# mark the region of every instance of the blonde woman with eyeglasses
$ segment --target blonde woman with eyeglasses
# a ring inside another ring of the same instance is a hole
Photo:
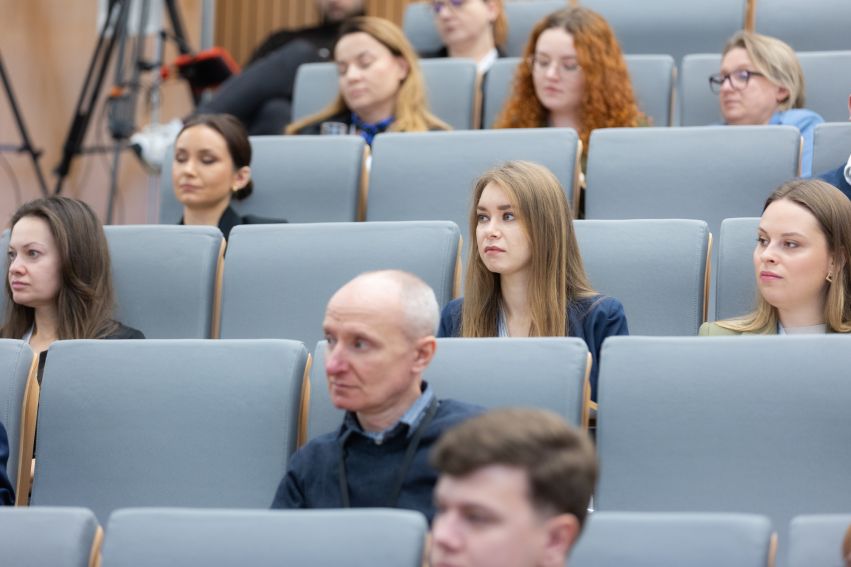
[[[803,138],[801,173],[804,177],[812,174],[813,132],[816,125],[824,121],[820,115],[805,108],[805,86],[803,73],[795,52],[789,45],[778,39],[752,32],[740,31],[728,40],[723,52],[720,72],[709,77],[709,86],[714,93],[718,94],[721,113],[725,123],[729,125],[789,125],[797,127]]]

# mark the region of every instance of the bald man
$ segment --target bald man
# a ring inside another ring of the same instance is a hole
[[[399,271],[379,271],[360,275],[337,291],[328,304],[323,325],[327,345],[326,362],[327,383],[332,403],[347,412],[339,430],[315,438],[294,454],[276,493],[272,508],[394,507],[421,511],[430,521],[434,513],[432,493],[438,475],[428,461],[428,452],[443,431],[482,411],[479,407],[451,400],[440,400],[421,377],[436,351],[435,331],[439,316],[438,304],[432,289],[415,275]]]

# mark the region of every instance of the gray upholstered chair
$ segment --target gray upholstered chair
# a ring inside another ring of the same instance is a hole
[[[670,54],[678,62],[685,54],[719,50],[734,32],[744,27],[746,0],[696,0],[686,3],[675,0],[657,0],[653,2],[625,2],[621,0],[582,0],[581,5],[596,11],[606,18],[614,30],[624,53],[637,54]]]
[[[802,3],[797,0],[759,0],[755,5],[755,31],[782,39],[791,45],[797,51],[828,50],[849,49],[848,22],[851,22],[851,4],[845,0],[812,0]]]
[[[846,488],[851,461],[847,432],[851,431],[851,383],[846,379],[851,362],[851,338],[841,335],[814,335],[806,336],[752,336],[687,338],[669,337],[612,337],[604,344],[599,382],[599,406],[596,437],[601,473],[595,500],[597,511],[734,512],[768,515],[778,531],[781,549],[786,545],[786,529],[791,518],[802,513],[847,513],[851,506],[851,492]]]
[[[699,126],[724,124],[720,109],[719,97],[710,90],[709,79],[711,75],[719,72],[722,57],[717,50],[723,47],[723,42],[709,53],[695,53],[686,55],[682,60],[680,67],[679,82],[679,94],[680,122],[681,126]]]
[[[760,215],[765,199],[777,186],[798,174],[801,136],[793,126],[751,126],[719,127],[644,128],[599,129],[592,132],[587,165],[586,219],[670,218],[700,219],[708,222],[712,234],[717,234],[724,218]]]
[[[851,524],[851,513],[843,514],[815,515],[804,515],[793,518],[790,524],[788,534],[788,552],[787,567],[793,567],[843,567],[847,564],[843,560],[841,549],[845,535]]]
[[[268,508],[290,455],[295,448],[302,386],[308,355],[302,343],[269,339],[248,341],[175,340],[59,341],[50,347],[43,379],[38,420],[38,443],[32,505],[87,506],[103,523],[114,508],[138,506],[170,506]]]
[[[509,160],[528,160],[547,166],[564,186],[569,202],[577,197],[573,190],[577,173],[578,138],[574,130],[557,128],[524,129],[390,134],[378,136],[373,144],[373,157],[368,197],[367,221],[446,219],[456,222],[467,241],[471,196],[475,180],[487,170]],[[465,242],[464,257],[472,243]]]
[[[804,73],[806,88],[806,108],[819,113],[826,122],[840,122],[847,121],[849,117],[848,104],[848,97],[851,92],[851,43],[846,36],[844,46],[845,51],[804,51],[797,54]],[[851,8],[847,11],[851,17]]]
[[[469,129],[477,126],[478,120],[476,112],[480,95],[476,65],[473,60],[460,59],[438,58],[421,60],[420,64],[425,83],[430,111],[456,129]],[[293,96],[293,119],[299,119],[319,111],[332,102],[338,93],[337,76],[337,67],[332,63],[312,63],[300,66],[297,72]]]
[[[362,167],[364,159],[365,143],[362,138],[354,136],[252,136],[250,140],[252,148],[251,170],[254,190],[251,195],[242,201],[232,200],[231,205],[240,215],[253,215],[270,219],[285,219],[291,222],[338,222],[359,220],[362,185]],[[177,224],[182,216],[182,207],[175,197],[171,179],[172,151],[170,147],[163,163],[163,171],[160,178],[160,210],[159,223],[164,224]]]
[[[814,131],[813,172],[816,175],[837,169],[840,165],[846,164],[851,154],[851,122],[843,122],[841,123],[825,123],[817,125]]]
[[[574,222],[584,265],[592,285],[597,291],[619,299],[624,306],[631,335],[695,335],[706,314],[707,273],[710,250],[710,234],[706,222],[693,220],[662,219],[658,220],[610,220],[606,221],[580,220]]]
[[[93,513],[85,508],[64,507],[0,508],[0,545],[3,565],[11,567],[95,567],[103,533]]]
[[[414,511],[383,509],[257,511],[229,510],[158,509],[120,509],[110,517],[103,552],[103,567],[231,567],[235,565],[250,565],[254,567],[349,565],[355,567],[371,567],[380,565],[404,567],[418,567],[423,564],[424,546],[428,527],[424,515]]]
[[[588,517],[586,525],[570,556],[570,567],[609,567],[615,565],[628,565],[632,567],[652,567],[682,565],[693,567],[765,567],[772,564],[776,544],[770,520],[766,516],[739,514],[690,513],[595,512]]]
[[[6,468],[9,479],[15,491],[18,503],[27,503],[30,484],[33,444],[38,394],[36,375],[35,357],[28,344],[20,340],[0,339],[0,417],[0,421],[6,429],[9,445],[9,457]]]
[[[489,408],[513,406],[531,406],[555,411],[577,427],[586,423],[586,402],[590,397],[590,391],[586,383],[591,361],[587,346],[581,339],[547,337],[543,338],[484,338],[480,339],[448,338],[438,339],[438,347],[434,358],[424,375],[439,399],[453,399],[476,404]],[[342,422],[343,412],[333,407],[328,393],[325,369],[326,341],[320,341],[316,347],[310,375],[311,391],[308,413],[307,439],[335,430]]]
[[[518,56],[522,53],[531,31],[535,24],[546,15],[566,6],[565,0],[537,0],[533,2],[506,2],[504,6],[506,18],[508,22],[508,37],[506,43],[503,47],[507,56]],[[429,55],[441,49],[443,45],[434,23],[434,14],[429,2],[412,2],[407,5],[403,19],[403,31],[414,47],[422,55]]]
[[[716,273],[715,320],[727,319],[747,314],[755,309],[757,293],[753,260],[753,254],[756,243],[759,221],[759,217],[725,219],[721,225],[718,247],[718,260]]]
[[[669,126],[671,122],[674,84],[674,59],[668,55],[626,55],[625,59],[628,66],[639,107],[651,120],[655,126]],[[482,128],[490,128],[501,111],[510,94],[517,66],[522,62],[520,57],[498,59],[484,79],[484,95],[483,99],[484,111]]]
[[[279,337],[296,339],[310,345],[323,338],[322,325],[327,302],[341,286],[361,272],[382,269],[402,269],[416,274],[426,281],[435,292],[439,303],[443,305],[456,295],[456,279],[460,233],[457,226],[447,221],[385,223],[344,223],[254,226],[237,226],[232,233],[225,265],[222,301],[221,338]]]
[[[224,240],[217,227],[201,226],[128,225],[104,227],[110,251],[114,287],[117,306],[115,314],[116,320],[142,331],[147,338],[211,338],[215,336],[215,322]]]

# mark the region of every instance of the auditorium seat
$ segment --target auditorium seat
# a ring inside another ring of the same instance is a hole
[[[430,110],[456,130],[470,129],[478,126],[477,108],[479,103],[480,91],[475,61],[463,59],[437,58],[420,60],[420,64],[426,89]],[[311,63],[301,65],[297,72],[293,96],[293,119],[297,120],[321,110],[334,100],[338,92],[338,73],[335,63]]]
[[[689,512],[729,512],[767,515],[779,533],[779,558],[784,562],[788,523],[796,514],[847,513],[851,508],[851,495],[847,481],[851,463],[847,432],[851,430],[851,383],[846,379],[851,357],[847,335],[813,335],[805,336],[671,337],[612,337],[604,344],[599,382],[597,442],[601,473],[595,499],[597,511]]]
[[[220,286],[224,240],[217,227],[204,226],[132,225],[116,226],[105,226],[106,239],[109,246],[116,303],[115,319],[140,330],[150,339],[181,338],[214,338],[218,297]]]
[[[239,564],[257,567],[345,565],[355,567],[393,566],[398,567],[420,567],[423,563],[424,548],[428,526],[425,517],[415,511],[383,509],[258,511],[234,510],[157,509],[121,509],[110,516],[101,567],[232,567]]]
[[[251,174],[253,182],[253,193],[241,202],[233,198],[231,205],[238,214],[273,219],[285,219],[291,222],[339,222],[359,220],[362,216],[361,204],[364,181],[363,168],[366,144],[360,137],[350,136],[254,136],[250,137],[252,149]],[[163,163],[163,171],[160,177],[160,206],[159,223],[164,224],[177,224],[182,217],[182,207],[175,197],[171,179],[172,150],[170,147]]]
[[[0,339],[0,415],[0,421],[6,429],[9,446],[9,455],[6,470],[19,504],[27,504],[30,484],[34,432],[38,397],[38,388],[36,380],[36,359],[28,344],[24,341],[8,339]]]
[[[634,567],[688,566],[693,567],[771,567],[776,545],[770,519],[757,515],[708,513],[596,512],[589,516],[583,531],[570,556],[570,567],[608,567],[620,565]]]
[[[662,219],[658,220],[579,220],[574,223],[584,266],[593,287],[599,292],[619,299],[624,307],[631,335],[695,335],[706,316],[707,273],[711,242],[708,226],[704,221]]]
[[[97,559],[103,534],[93,513],[89,509],[70,507],[8,508],[0,507],[0,548],[2,552],[2,564],[7,567],[98,567]]]
[[[839,123],[825,123],[817,125],[814,131],[813,170],[814,175],[820,174],[837,169],[841,165],[846,164],[851,154],[851,122],[843,122]]]
[[[225,264],[222,300],[221,336],[228,339],[273,337],[300,340],[311,346],[324,337],[322,327],[327,302],[341,286],[361,272],[382,269],[402,269],[418,275],[432,287],[440,304],[445,304],[457,294],[458,255],[460,234],[456,225],[446,221],[367,223],[325,223],[294,225],[238,226],[232,232]]]
[[[755,271],[753,257],[758,231],[759,217],[751,218],[729,218],[724,220],[721,225],[718,249],[718,261],[716,273],[715,320],[727,319],[744,315],[755,309],[757,295]]]
[[[302,385],[309,353],[296,341],[264,340],[242,341],[178,340],[58,341],[50,347],[43,378],[38,420],[38,440],[32,506],[84,506],[90,508],[103,524],[113,509],[136,506],[183,506],[231,508],[268,508],[295,444]]]
[[[840,567],[844,565],[841,551],[845,535],[851,524],[851,512],[842,514],[816,515],[804,515],[793,518],[789,526],[787,567]]]
[[[849,49],[848,24],[851,20],[851,3],[846,0],[810,0],[803,2],[796,0],[755,0],[755,31],[780,38],[791,45],[796,51]]]
[[[439,399],[453,399],[493,408],[515,406],[537,407],[554,411],[575,426],[586,425],[585,406],[591,395],[587,381],[591,360],[585,341],[577,338],[538,337],[534,338],[439,338],[434,359],[423,375]],[[307,439],[335,430],[342,422],[343,412],[333,407],[328,393],[325,369],[326,342],[321,340],[316,346],[311,371]]]

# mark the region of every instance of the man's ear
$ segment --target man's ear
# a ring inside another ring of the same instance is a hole
[[[564,513],[549,519],[544,528],[547,532],[545,538],[545,547],[542,553],[542,565],[549,567],[563,567],[565,560],[576,541],[580,532],[580,524],[575,515]]]
[[[434,336],[428,336],[418,340],[416,344],[416,356],[414,362],[414,366],[413,370],[418,374],[423,372],[432,360],[436,351],[436,340]]]

